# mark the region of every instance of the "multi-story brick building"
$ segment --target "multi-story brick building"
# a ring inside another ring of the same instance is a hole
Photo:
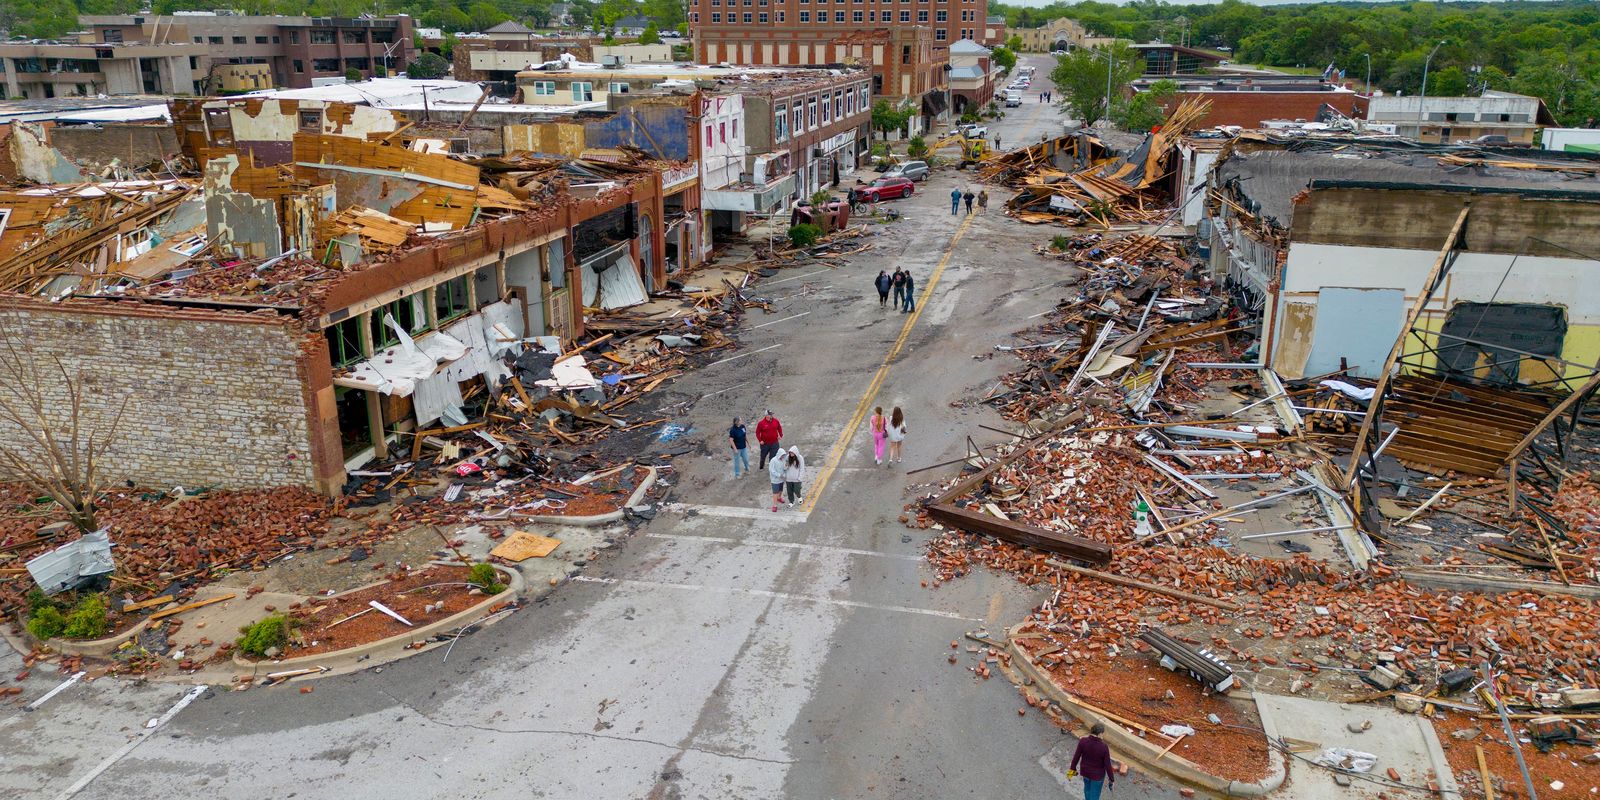
[[[944,93],[950,44],[965,39],[980,41],[986,37],[988,0],[690,0],[690,18],[697,61],[710,64],[725,63],[749,65],[849,65],[871,70],[873,95],[917,102],[925,118],[941,115],[947,102]]]
[[[183,12],[173,15],[81,15],[78,20],[94,43],[170,45],[182,43],[204,45],[208,51],[201,69],[208,70],[210,64],[269,64],[277,87],[307,88],[318,78],[343,78],[351,68],[368,77],[401,71],[414,56],[412,19],[405,15],[375,18],[251,16],[198,12]]]

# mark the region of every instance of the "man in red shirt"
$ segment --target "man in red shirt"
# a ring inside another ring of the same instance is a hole
[[[779,452],[781,439],[783,434],[781,423],[768,409],[756,425],[756,438],[759,444],[759,464],[758,469],[765,467],[769,459]]]
[[[1103,783],[1114,787],[1115,769],[1109,754],[1109,748],[1099,736],[1106,729],[1102,723],[1096,723],[1091,726],[1089,735],[1079,740],[1069,767],[1068,776],[1080,775],[1083,781],[1085,800],[1099,800]]]

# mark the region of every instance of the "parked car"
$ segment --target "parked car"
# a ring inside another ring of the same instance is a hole
[[[911,196],[914,192],[914,183],[909,179],[902,177],[880,177],[869,184],[853,189],[853,202],[865,202],[869,203]]]
[[[1491,134],[1468,140],[1456,140],[1455,145],[1473,145],[1514,148],[1519,147],[1531,147],[1531,145],[1511,141],[1507,136]]]
[[[1005,92],[1004,101],[1004,106],[1008,108],[1013,107],[1020,107],[1022,104],[1022,91],[1014,89],[1009,89]]]
[[[931,173],[927,161],[915,160],[900,163],[885,171],[881,177],[886,178],[904,178],[915,182],[926,181]]]

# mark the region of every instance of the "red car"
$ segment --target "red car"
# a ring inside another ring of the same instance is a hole
[[[911,196],[914,192],[915,187],[913,182],[905,178],[878,178],[871,183],[855,190],[858,202],[874,202]]]

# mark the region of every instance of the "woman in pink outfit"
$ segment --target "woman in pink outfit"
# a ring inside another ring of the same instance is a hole
[[[875,462],[881,466],[883,461],[887,436],[887,423],[881,407],[876,407],[874,415],[870,418],[870,425],[874,446]]]

